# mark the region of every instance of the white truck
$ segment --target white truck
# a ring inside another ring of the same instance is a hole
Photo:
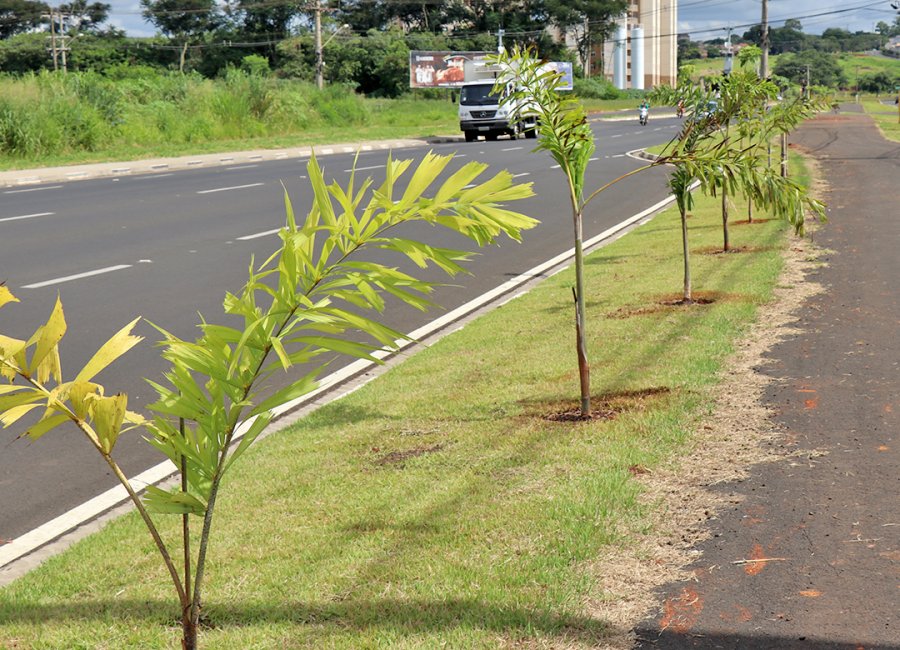
[[[537,134],[537,118],[524,112],[517,121],[510,121],[510,113],[514,112],[511,105],[500,106],[503,94],[497,95],[492,93],[497,78],[504,71],[500,68],[479,62],[467,62],[465,69],[465,81],[460,89],[458,112],[460,128],[464,135],[466,142],[473,142],[482,134],[486,140],[495,140],[501,135],[509,135],[513,140],[523,135],[528,138],[535,138]],[[512,83],[505,85],[504,94],[512,92]]]

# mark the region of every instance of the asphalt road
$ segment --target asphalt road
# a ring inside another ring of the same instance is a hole
[[[0,276],[22,301],[0,310],[0,333],[27,338],[48,317],[57,295],[62,298],[70,331],[60,346],[64,373],[76,371],[109,336],[138,315],[182,337],[193,339],[200,312],[209,320],[222,322],[221,300],[227,290],[237,290],[245,283],[251,255],[264,260],[278,245],[274,231],[284,223],[282,183],[290,193],[297,215],[306,214],[310,199],[305,161],[296,159],[226,167],[33,186],[0,191]],[[540,220],[542,225],[526,233],[523,244],[506,241],[477,257],[470,267],[473,274],[437,291],[435,301],[450,310],[571,247],[572,229],[563,176],[546,153],[530,153],[534,140],[441,144],[398,151],[394,157],[419,159],[430,149],[442,154],[458,152],[446,175],[472,159],[487,162],[491,172],[506,168],[521,182],[534,182],[536,196],[513,207]],[[113,486],[116,481],[88,443],[73,429],[59,428],[36,443],[16,439],[22,429],[14,427],[0,432],[0,542],[15,538]],[[624,153],[670,139],[679,123],[673,119],[657,119],[641,129],[635,121],[593,123],[599,144],[588,173],[587,188],[596,187],[643,164]],[[611,188],[585,215],[585,237],[591,237],[665,197],[665,171],[657,169],[633,177]],[[131,410],[140,410],[155,397],[141,377],[158,378],[165,367],[152,343],[160,338],[154,329],[142,321],[137,330],[148,339],[98,378],[110,392],[127,391]],[[128,476],[164,460],[134,433],[118,443],[115,454]],[[441,312],[422,313],[392,305],[386,320],[402,331],[411,331]],[[351,153],[322,157],[327,177],[346,182],[353,160]],[[375,150],[358,156],[357,172],[378,180],[387,153]],[[469,247],[465,241],[429,228],[413,232],[440,246]]]

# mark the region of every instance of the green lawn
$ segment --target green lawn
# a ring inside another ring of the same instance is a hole
[[[253,447],[235,468],[221,495],[208,573],[201,647],[222,649],[323,648],[588,648],[600,645],[610,629],[594,605],[617,596],[601,591],[593,571],[607,549],[628,550],[633,536],[653,534],[632,468],[652,469],[682,455],[695,423],[710,407],[710,392],[736,341],[752,323],[759,305],[770,299],[782,265],[785,225],[776,221],[731,226],[732,243],[744,252],[713,255],[722,244],[718,200],[700,199],[690,222],[695,293],[713,300],[710,305],[683,307],[665,303],[681,294],[680,220],[672,209],[587,259],[588,329],[596,407],[609,412],[609,419],[575,423],[547,419],[577,404],[578,384],[572,329],[571,269],[423,350],[373,382]],[[177,606],[168,579],[137,517],[125,516],[0,592],[0,647],[26,650],[178,648]],[[173,535],[176,519],[163,528]]]
[[[886,138],[896,141],[900,141],[900,114],[896,105],[892,104],[886,105],[875,99],[867,99],[862,102],[865,111],[872,116],[881,131]]]

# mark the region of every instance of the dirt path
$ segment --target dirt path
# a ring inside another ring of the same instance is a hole
[[[789,457],[755,466],[745,480],[719,485],[715,490],[733,503],[708,525],[711,536],[695,548],[703,553],[691,567],[692,579],[667,585],[660,594],[663,604],[655,616],[638,627],[639,648],[768,648],[900,649],[900,287],[900,145],[884,140],[867,116],[828,115],[804,124],[793,141],[816,157],[831,191],[828,195],[830,223],[818,231],[815,242],[826,249],[824,263],[809,279],[824,286],[824,291],[808,300],[798,312],[797,333],[772,348],[764,371],[772,380],[762,399],[783,431],[781,444],[795,452]]]

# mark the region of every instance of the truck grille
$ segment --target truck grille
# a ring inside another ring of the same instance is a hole
[[[497,112],[494,109],[489,111],[471,111],[472,118],[482,119],[489,118],[493,118]]]

